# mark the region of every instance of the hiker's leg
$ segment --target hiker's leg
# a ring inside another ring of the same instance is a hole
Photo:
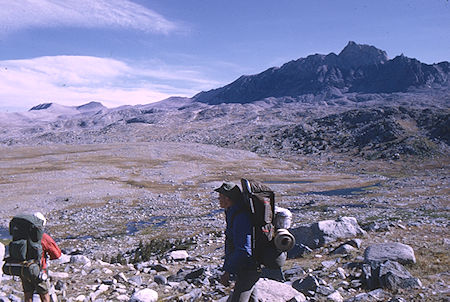
[[[253,294],[255,285],[259,278],[260,274],[255,270],[251,270],[249,271],[242,271],[239,273],[237,275],[235,286],[231,298],[230,302],[240,302],[257,301],[256,292]]]
[[[24,292],[24,302],[32,302],[33,298],[33,292]]]
[[[47,294],[40,294],[40,298],[42,302],[50,302],[50,297],[49,293],[45,293]]]
[[[47,280],[43,281],[42,281],[36,284],[36,290],[39,295],[42,302],[50,302],[49,288],[49,284]]]
[[[21,278],[24,295],[24,301],[27,302],[32,302],[33,294],[35,289],[33,284],[29,281],[27,279]]]

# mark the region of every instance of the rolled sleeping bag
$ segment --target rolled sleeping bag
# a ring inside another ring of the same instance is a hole
[[[292,249],[295,244],[295,237],[286,229],[278,229],[276,232],[274,240],[275,247],[279,250],[283,252],[287,251],[291,249]]]
[[[24,278],[29,281],[33,281],[38,280],[40,273],[40,268],[38,263],[28,261],[24,261],[22,262],[17,263],[11,262],[5,262],[2,269],[4,274],[8,275],[17,276]]]

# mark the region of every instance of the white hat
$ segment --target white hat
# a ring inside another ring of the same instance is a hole
[[[46,224],[46,220],[47,221],[43,214],[40,212],[35,212],[33,215],[37,218],[43,221],[43,226],[47,225]]]

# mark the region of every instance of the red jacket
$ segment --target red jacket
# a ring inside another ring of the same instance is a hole
[[[43,253],[41,261],[41,267],[42,269],[46,269],[47,265],[46,260],[47,256],[49,256],[51,261],[52,260],[57,259],[61,256],[61,251],[57,244],[56,243],[48,234],[44,233],[42,238],[41,243],[43,249]]]

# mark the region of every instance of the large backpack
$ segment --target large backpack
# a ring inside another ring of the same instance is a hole
[[[33,215],[25,215],[18,215],[13,217],[9,225],[9,230],[12,240],[9,244],[9,257],[5,258],[5,263],[3,267],[3,272],[8,275],[20,276],[31,281],[31,280],[39,278],[40,272],[41,271],[40,262],[42,255],[42,247],[41,242],[43,234],[43,221]]]
[[[258,182],[245,179],[241,179],[242,190],[245,207],[249,211],[253,226],[252,235],[252,251],[256,261],[266,267],[275,269],[280,268],[284,265],[287,257],[287,250],[293,247],[295,240],[293,236],[285,229],[277,229],[275,219],[275,194],[269,187]]]

